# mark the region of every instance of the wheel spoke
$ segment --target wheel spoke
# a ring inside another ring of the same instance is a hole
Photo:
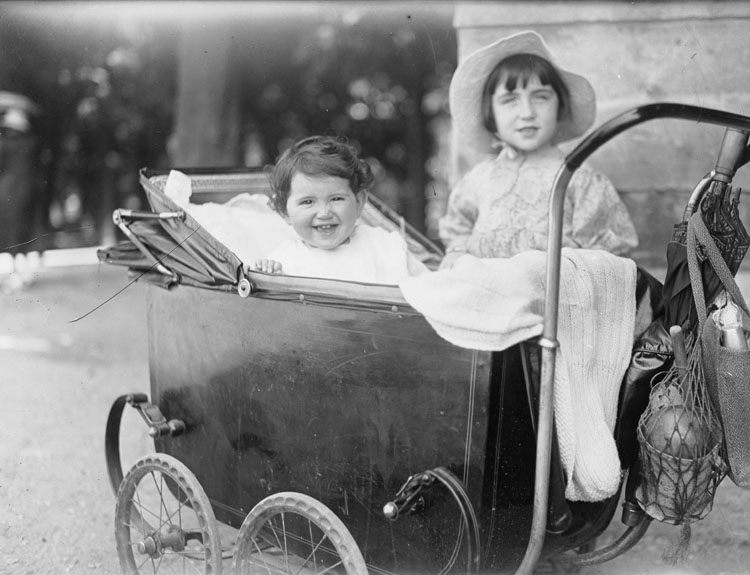
[[[277,529],[273,524],[271,519],[269,526],[274,535],[274,539],[276,540],[276,545],[279,549],[283,551],[283,546],[281,542],[278,537],[278,531]]]
[[[262,560],[264,565],[266,569],[269,574],[271,573],[271,570],[267,563],[263,552],[258,545],[256,540],[254,539],[252,540],[253,544],[258,554]],[[237,575],[242,575],[240,574],[234,574]]]
[[[144,557],[143,561],[137,568],[140,573],[142,567],[149,561],[151,560],[151,557],[147,555],[147,556]]]
[[[313,558],[313,564],[314,572],[317,573],[317,561],[315,556],[316,552],[323,542],[327,537],[324,532],[320,540],[317,544],[315,544],[309,555],[305,559],[302,564],[300,568],[295,575],[300,575],[306,564],[308,564],[311,557]],[[312,528],[312,524],[308,519],[308,524],[310,536],[310,543],[313,544]]]
[[[141,494],[140,490],[136,490],[137,500],[133,502],[136,506],[143,523],[143,533],[146,529],[151,527],[145,519],[144,514],[148,514],[159,522],[157,530],[165,525],[171,526],[175,525],[182,529],[183,523],[182,510],[189,505],[180,501],[180,498],[177,499],[177,507],[174,511],[170,512],[161,491],[159,497],[160,497],[159,510],[158,514],[148,506],[141,502]],[[172,521],[174,517],[177,517],[177,522]],[[166,517],[162,514],[166,514]]]
[[[296,575],[299,575],[301,571],[304,566],[309,560],[311,555],[313,559],[313,567],[317,572],[317,559],[315,555],[316,550],[322,541],[324,539],[320,539],[322,540],[313,549],[311,553],[305,561],[300,569]],[[312,526],[312,522],[308,519],[307,523],[308,527],[309,539],[312,544],[313,541]],[[322,537],[325,538],[325,533]]]
[[[141,524],[139,532],[145,534],[148,525],[146,521],[141,512],[143,510],[143,506],[140,500],[140,491],[136,488],[135,493],[139,510],[137,510],[138,514]],[[132,513],[130,515],[132,518]]]
[[[161,505],[160,506],[160,526],[167,524],[173,526],[172,519],[181,510],[182,504],[179,497],[177,499],[177,509],[172,514],[167,507],[165,497],[164,498],[165,476],[161,472],[160,477],[159,485],[157,489]],[[162,510],[166,516],[166,518],[162,518],[161,516]],[[177,492],[179,496],[180,491],[179,486]],[[170,493],[167,486],[166,492]],[[179,527],[181,527],[180,523]]]
[[[159,520],[160,526],[163,525],[161,514],[162,509],[161,508],[164,504],[163,494],[159,484],[157,481],[155,472],[153,471],[149,474],[153,481],[155,489],[159,496],[160,505],[158,518]],[[164,480],[163,479],[163,475],[160,475],[160,481]]]
[[[159,519],[157,515],[147,507],[139,502],[134,501],[134,510],[138,515],[137,519],[141,520],[139,525],[131,523],[126,523],[126,525],[136,528],[140,533],[145,533],[149,530],[151,530],[151,525],[145,520],[144,514],[148,514],[152,516],[156,519]]]
[[[287,532],[285,522],[285,513],[281,512],[282,530],[283,528],[284,545],[283,550],[286,562],[286,572],[289,573],[289,553],[287,545]]]
[[[281,550],[281,544],[276,535],[276,531],[273,526],[263,526],[263,528],[257,535],[258,539],[262,540],[269,547],[275,547]],[[268,534],[269,530],[274,537],[270,537]]]
[[[337,567],[341,565],[343,565],[343,560],[339,560],[338,562],[328,567],[322,571],[321,572],[315,571],[316,575],[323,575],[330,572]]]

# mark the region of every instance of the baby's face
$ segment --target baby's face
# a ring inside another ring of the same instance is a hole
[[[366,193],[362,192],[357,197],[351,189],[348,181],[344,178],[328,176],[314,177],[301,173],[296,173],[292,178],[289,196],[286,203],[287,213],[286,220],[305,243],[309,246],[328,250],[336,248],[349,238],[363,209],[366,199]]]
[[[551,86],[542,84],[537,76],[533,74],[524,88],[518,83],[513,91],[508,91],[505,85],[505,78],[501,77],[492,99],[492,108],[500,140],[520,151],[532,152],[549,144],[557,132],[559,99],[556,92]]]

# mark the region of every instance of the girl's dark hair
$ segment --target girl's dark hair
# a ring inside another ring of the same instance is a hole
[[[274,166],[265,167],[271,188],[269,205],[281,215],[287,215],[286,204],[290,192],[292,179],[297,172],[312,177],[332,176],[346,179],[354,194],[358,195],[372,186],[374,179],[371,168],[367,162],[359,158],[357,151],[353,146],[336,137],[324,136],[312,136],[301,140],[283,152]]]
[[[558,112],[558,121],[566,119],[570,111],[570,95],[567,87],[557,70],[548,60],[537,55],[521,53],[510,56],[498,63],[488,77],[483,89],[482,100],[482,115],[484,127],[492,134],[496,134],[497,128],[492,106],[492,98],[501,79],[505,78],[505,87],[510,93],[520,84],[524,89],[533,75],[538,77],[542,85],[551,86],[558,96],[559,105]]]

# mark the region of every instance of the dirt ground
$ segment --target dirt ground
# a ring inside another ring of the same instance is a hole
[[[0,296],[0,364],[3,370],[0,439],[0,573],[12,575],[120,574],[113,533],[114,500],[106,474],[103,444],[106,418],[113,399],[123,393],[148,390],[145,287],[134,284],[87,318],[71,322],[122,289],[128,283],[125,269],[95,266],[47,269],[39,273],[35,283],[20,293]],[[655,522],[640,543],[626,555],[607,564],[582,570],[584,575],[704,574],[711,575],[750,574],[750,490],[738,489],[727,480],[720,486],[712,512],[706,519],[694,525],[691,549],[686,562],[674,568],[661,560],[662,552],[675,544],[679,529]],[[127,462],[151,450],[144,426],[131,409],[123,421],[123,456]],[[602,540],[615,535],[620,525],[614,525]]]

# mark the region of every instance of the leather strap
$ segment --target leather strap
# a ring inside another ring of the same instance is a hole
[[[703,285],[703,280],[698,260],[698,245],[702,247],[709,262],[724,287],[735,303],[741,307],[746,314],[750,315],[747,305],[735,281],[733,276],[705,224],[700,209],[688,220],[687,235],[687,257],[692,290],[698,316],[700,332],[702,332],[704,322],[707,315],[706,303]]]

